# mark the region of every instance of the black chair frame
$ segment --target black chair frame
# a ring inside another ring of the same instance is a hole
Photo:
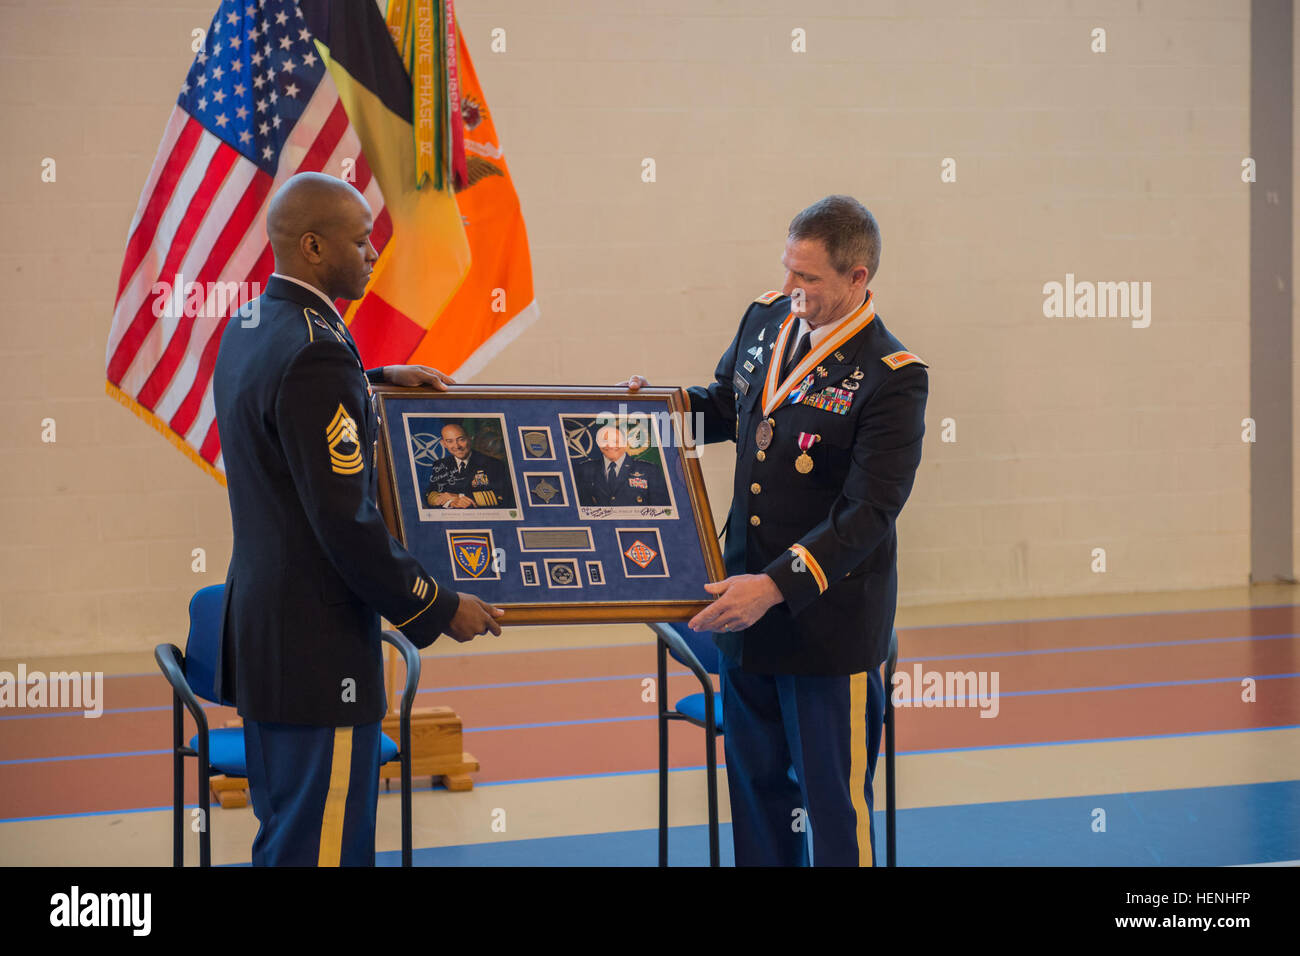
[[[715,693],[711,677],[679,634],[667,625],[652,622],[650,626],[657,636],[657,680],[659,767],[659,809],[658,866],[667,867],[668,839],[668,722],[674,720],[684,721],[705,729],[706,775],[708,798],[708,826],[710,867],[720,867],[716,743],[717,739]],[[701,684],[705,700],[705,718],[704,722],[673,709],[669,710],[667,700],[667,659],[669,647],[689,667]]]
[[[173,867],[184,867],[184,761],[188,756],[197,758],[199,808],[201,812],[201,825],[199,833],[199,867],[211,867],[209,725],[201,703],[190,687],[184,675],[184,655],[175,645],[167,643],[155,647],[155,660],[173,692]],[[402,867],[412,867],[412,823],[411,714],[420,679],[421,664],[418,650],[399,631],[385,630],[381,636],[383,641],[395,647],[404,660],[406,673],[399,713],[399,757],[401,768],[401,815]],[[197,749],[189,747],[184,738],[184,715],[187,710],[197,726]]]
[[[715,692],[711,677],[679,634],[665,624],[651,622],[650,627],[657,636],[659,791],[658,866],[667,867],[668,838],[668,721],[680,720],[705,729],[710,867],[720,866],[716,745]],[[886,778],[886,866],[896,867],[896,797],[895,774],[896,759],[895,711],[892,699],[892,679],[896,669],[898,654],[897,631],[892,630],[884,677],[885,708],[884,719]],[[699,681],[705,698],[705,718],[703,722],[667,706],[667,660],[669,647],[685,663]]]

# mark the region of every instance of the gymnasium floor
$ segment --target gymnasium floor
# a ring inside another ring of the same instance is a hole
[[[998,716],[983,719],[978,706],[910,707],[898,709],[899,865],[1223,865],[1300,864],[1300,587],[1264,586],[1254,588],[901,609],[899,670],[998,672]],[[464,646],[445,639],[425,653],[420,705],[450,705],[466,722],[465,747],[483,764],[472,792],[451,793],[417,779],[415,810],[416,865],[652,865],[656,862],[656,705],[643,701],[643,680],[655,674],[654,644],[643,626],[593,626],[582,628],[522,628]],[[100,669],[106,672],[104,716],[9,710],[0,714],[0,865],[168,865],[170,861],[170,700],[148,653],[72,660],[25,661],[29,670]],[[671,731],[671,863],[707,863],[702,731],[677,723]],[[215,810],[212,822],[214,863],[247,864],[256,822],[250,809]],[[399,808],[396,786],[379,798],[380,865],[398,864]],[[876,771],[878,857],[884,854],[884,757]],[[694,691],[689,673],[670,665],[670,701]],[[1243,701],[1243,679],[1254,678],[1254,702]],[[209,722],[219,727],[231,712],[213,707]],[[724,862],[730,863],[729,828],[723,827]]]

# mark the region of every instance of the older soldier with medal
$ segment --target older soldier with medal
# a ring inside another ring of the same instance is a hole
[[[724,556],[729,578],[705,587],[717,599],[690,622],[695,630],[712,630],[723,657],[720,676],[726,724],[725,745],[737,865],[873,865],[872,780],[885,707],[880,667],[887,654],[897,595],[895,521],[910,493],[920,459],[928,385],[927,365],[901,345],[876,313],[868,284],[875,277],[882,243],[871,212],[849,196],[830,196],[802,211],[791,222],[782,261],[787,274],[784,289],[763,294],[750,305],[709,386],[688,389],[692,412],[703,415],[705,442],[735,440],[737,460]],[[790,825],[803,811],[811,834]],[[648,383],[636,375],[626,383],[631,390]]]

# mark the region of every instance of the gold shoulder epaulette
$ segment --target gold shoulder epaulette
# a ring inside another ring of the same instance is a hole
[[[312,327],[314,325],[323,330],[332,334],[336,341],[342,342],[343,340],[339,333],[327,323],[322,315],[314,309],[304,307],[303,312],[304,318],[307,322],[307,327],[309,335],[309,342],[314,342],[316,335]]]
[[[781,290],[772,290],[764,293],[756,298],[754,302],[766,305],[770,304],[778,298],[782,296]]]
[[[920,357],[907,351],[898,351],[882,357],[882,361],[894,371],[909,364],[916,363],[928,368],[928,363],[924,362]]]

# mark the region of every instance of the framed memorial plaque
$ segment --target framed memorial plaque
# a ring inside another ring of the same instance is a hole
[[[382,422],[378,462],[379,506],[391,532],[442,586],[468,592],[508,611],[503,624],[531,624],[688,620],[710,602],[703,586],[726,576],[681,390],[645,387],[635,393],[612,387],[453,386],[449,389],[375,387]]]

